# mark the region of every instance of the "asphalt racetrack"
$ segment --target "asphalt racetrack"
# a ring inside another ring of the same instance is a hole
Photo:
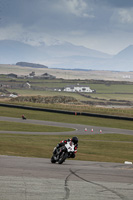
[[[10,156],[0,155],[0,200],[66,200],[110,200],[133,200],[133,165],[128,164],[95,162],[71,160],[67,159],[62,165],[56,164],[51,164],[50,159],[38,158],[29,158]],[[87,134],[99,134],[99,130],[102,130],[102,134],[107,133],[133,134],[133,131],[128,130],[116,129],[101,127],[95,127],[80,125],[51,122],[32,120],[25,120],[14,118],[0,117],[0,120],[5,121],[15,121],[25,123],[43,124],[48,125],[69,127],[75,129],[75,131],[64,133],[59,133],[62,134],[68,135],[68,133],[72,135]],[[57,133],[33,133],[36,134],[58,134]],[[93,133],[90,131],[93,127]],[[86,127],[87,131],[84,131]],[[5,133],[2,130],[1,133]],[[16,134],[20,134],[17,131]]]
[[[34,120],[29,119],[25,120],[23,120],[20,118],[2,117],[0,115],[0,121],[7,121],[14,122],[25,123],[36,124],[52,126],[62,127],[66,127],[75,129],[74,131],[64,132],[56,133],[58,132],[26,132],[4,131],[0,131],[0,133],[13,133],[20,134],[18,133],[27,134],[32,134],[49,135],[74,135],[91,134],[99,134],[101,129],[103,134],[106,133],[111,133],[124,134],[133,135],[133,130],[120,129],[116,128],[100,127],[86,125],[74,124],[64,123],[48,121]],[[92,131],[93,128],[93,133]]]

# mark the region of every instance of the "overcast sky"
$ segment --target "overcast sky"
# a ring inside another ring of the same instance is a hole
[[[89,48],[102,51],[106,53],[115,54],[128,46],[128,45],[133,44],[133,0],[0,0],[0,40],[9,39],[20,41],[34,45],[38,45],[42,42],[46,42],[48,44],[67,41],[77,45],[82,45]]]

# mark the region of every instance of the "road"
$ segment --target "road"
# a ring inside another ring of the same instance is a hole
[[[99,162],[83,161],[71,160],[67,159],[62,165],[56,164],[51,164],[50,159],[38,158],[29,158],[10,156],[0,155],[0,200],[66,200],[106,200],[110,199],[117,200],[133,200],[133,165],[116,163],[107,163]],[[99,130],[102,129],[102,133],[112,133],[133,134],[132,131],[127,130],[88,126],[72,124],[61,123],[41,121],[35,120],[28,120],[24,121],[16,118],[12,118],[0,117],[0,120],[5,121],[15,121],[24,123],[28,123],[70,127],[75,129],[75,131],[67,132],[67,134],[88,134],[99,133]],[[36,134],[49,134],[47,133],[33,133]],[[94,129],[93,133],[91,131],[92,127]],[[83,130],[87,127],[87,131]],[[56,133],[49,133],[52,134],[58,134]],[[20,132],[16,132],[17,135]],[[66,134],[66,133],[59,133],[61,134]]]
[[[67,127],[75,129],[74,131],[66,132],[62,132],[58,133],[58,135],[66,135],[67,132],[67,135],[74,135],[91,134],[99,134],[101,129],[102,131],[102,133],[113,133],[124,134],[133,135],[133,130],[122,129],[114,128],[103,127],[95,126],[84,125],[76,124],[65,123],[55,122],[48,121],[34,120],[29,119],[25,120],[23,120],[20,118],[2,117],[0,115],[0,121],[5,121],[16,122],[25,123],[36,124],[52,126],[63,127]],[[57,133],[58,132],[29,132],[7,131],[0,131],[0,133],[13,133],[20,134],[18,133],[28,134],[32,134],[49,135],[57,135]],[[84,130],[86,129],[87,131]],[[93,128],[93,133],[92,131]]]

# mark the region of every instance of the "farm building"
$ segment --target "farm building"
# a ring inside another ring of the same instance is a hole
[[[17,75],[13,73],[11,73],[7,75],[9,78],[17,78]]]
[[[45,73],[40,76],[40,77],[44,79],[56,79],[56,77],[47,73]]]

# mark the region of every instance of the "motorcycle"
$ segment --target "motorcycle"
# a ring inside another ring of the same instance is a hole
[[[22,116],[22,119],[25,120],[26,120],[26,118],[23,114]]]
[[[63,164],[61,163],[65,162],[66,159],[71,157],[71,155],[74,151],[74,145],[72,141],[68,142],[66,143],[68,144],[64,144],[66,145],[59,147],[61,148],[56,149],[56,153],[54,153],[55,149],[54,147],[52,158],[51,156],[51,163],[55,163],[58,162],[58,164]]]

